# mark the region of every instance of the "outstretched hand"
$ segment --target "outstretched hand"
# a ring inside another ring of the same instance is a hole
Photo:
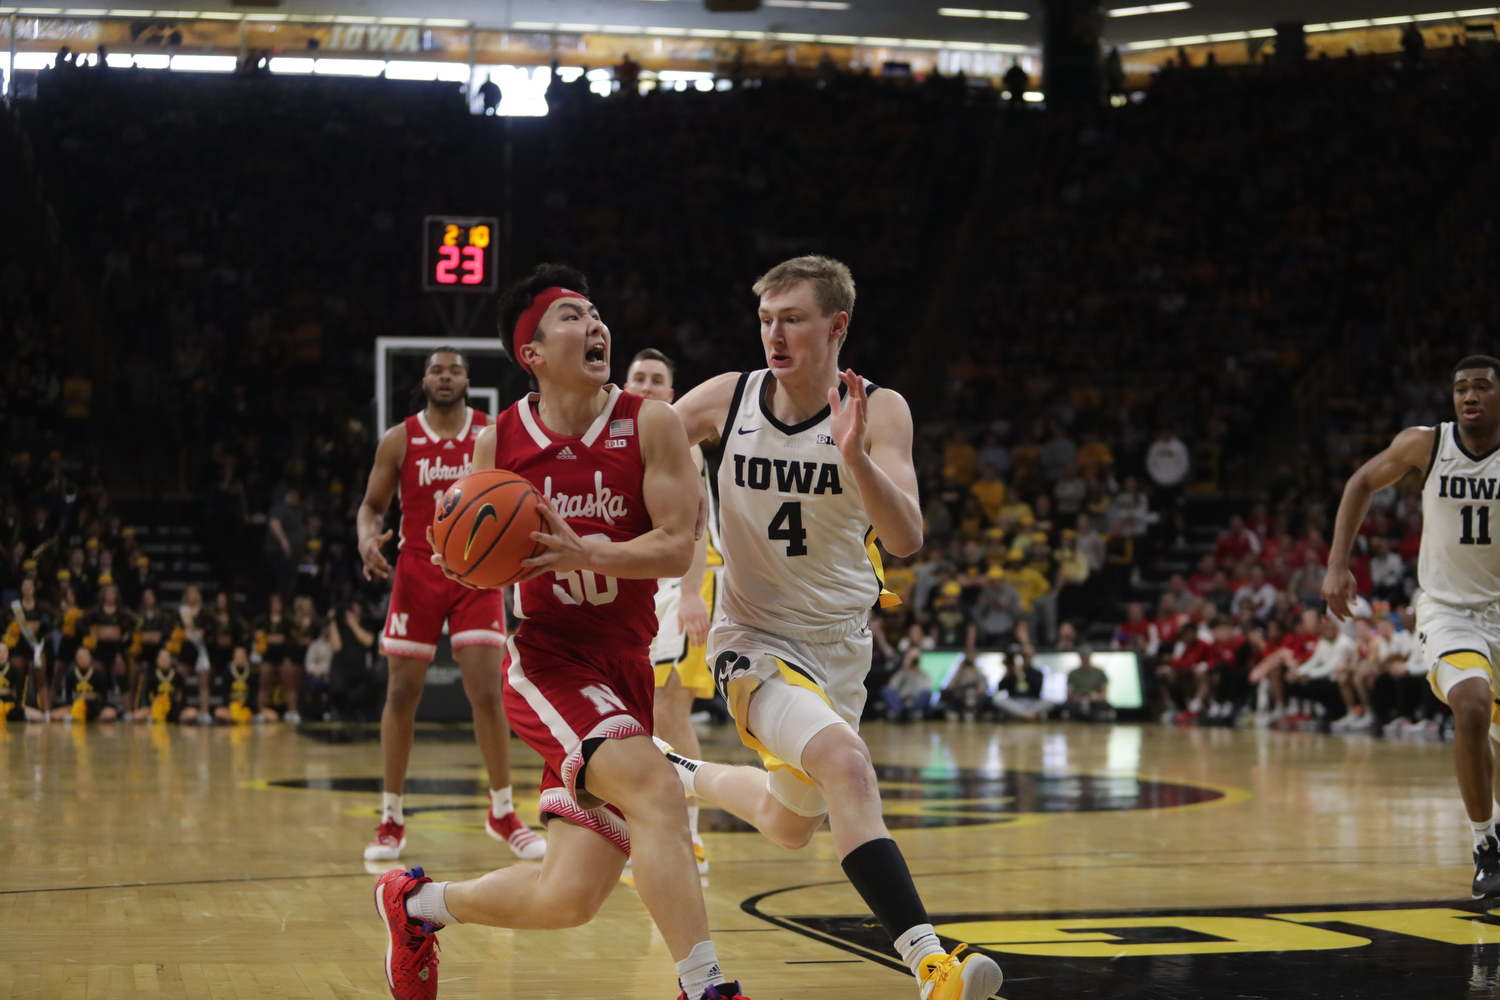
[[[849,368],[839,373],[840,380],[847,388],[847,397],[841,400],[837,388],[829,388],[828,397],[832,419],[830,427],[834,442],[847,463],[865,456],[865,439],[867,427],[867,407],[868,397],[863,380]]]
[[[363,564],[363,573],[366,580],[376,578],[385,579],[389,577],[391,568],[381,551],[385,543],[391,539],[393,532],[387,529],[381,536],[366,539],[365,543],[361,545],[359,551]],[[429,542],[432,529],[428,528]]]

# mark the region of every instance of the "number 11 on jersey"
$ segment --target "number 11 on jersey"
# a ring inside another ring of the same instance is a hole
[[[1489,531],[1490,510],[1487,505],[1471,505],[1466,505],[1460,508],[1462,527],[1459,543],[1467,545],[1471,544],[1488,545],[1492,543]],[[1477,536],[1475,532],[1475,523],[1477,519]]]

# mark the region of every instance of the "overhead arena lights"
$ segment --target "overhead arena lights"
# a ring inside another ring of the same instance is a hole
[[[437,18],[313,15],[160,9],[145,9],[0,6],[0,16],[14,13],[30,17],[128,18],[156,18],[178,20],[193,20],[198,19],[261,22],[330,23],[371,24],[458,28],[470,28],[472,22],[463,19]]]
[[[1111,9],[1106,12],[1110,17],[1124,17],[1187,10],[1192,8],[1192,4],[1188,2],[1169,2]]]
[[[755,41],[783,42],[938,50],[983,51],[1028,54],[1038,51],[1034,46],[1004,43],[985,43],[965,41],[763,31],[644,26],[581,25],[555,22],[517,21],[511,27],[517,31],[553,32],[581,32],[681,38],[727,38]]]
[[[1325,23],[1304,24],[1302,29],[1308,33],[1350,30],[1371,27],[1391,27],[1417,22],[1449,21],[1500,15],[1500,6],[1453,11],[1444,11]],[[1249,31],[1231,32],[1137,41],[1124,44],[1121,48],[1127,51],[1141,51],[1201,44],[1276,37],[1275,29],[1258,29]]]
[[[769,7],[821,10],[847,10],[851,7],[850,3],[833,0],[763,0],[763,5]]]
[[[1020,21],[1028,20],[1031,16],[1025,12],[1016,11],[960,8],[943,7],[938,9],[938,15],[949,17],[975,18]]]
[[[1413,15],[1370,19],[1358,19],[1326,23],[1304,24],[1304,32],[1315,32],[1346,30],[1369,27],[1386,27],[1416,22],[1451,20],[1500,14],[1500,8],[1491,7],[1456,11],[1446,11],[1422,13]]]
[[[1128,43],[1120,47],[1127,51],[1155,49],[1207,43],[1249,40],[1255,38],[1268,38],[1275,37],[1277,33],[1274,29],[1257,29],[1249,31],[1227,32],[1208,35],[1183,36],[1175,38],[1150,40]]]

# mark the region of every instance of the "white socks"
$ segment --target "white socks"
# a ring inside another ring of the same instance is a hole
[[[675,964],[680,986],[687,1000],[701,1000],[708,985],[718,985],[727,982],[720,968],[713,943],[708,940],[696,945],[688,957]]]
[[[382,792],[382,821],[392,820],[398,825],[404,825],[403,804],[403,795],[394,793]]]
[[[446,889],[450,882],[431,882],[421,886],[418,890],[407,897],[405,903],[407,914],[411,917],[421,920],[438,927],[451,923],[459,923],[446,908],[445,895]]]
[[[697,797],[695,786],[695,780],[697,772],[704,762],[685,757],[669,746],[665,741],[653,736],[653,741],[675,767],[684,787],[685,793],[688,797]]]
[[[691,832],[694,837],[698,837],[698,827],[700,807],[696,805],[688,806],[689,826]]]
[[[512,786],[507,786],[499,790],[490,789],[491,815],[499,819],[514,811],[512,799]]]
[[[913,926],[894,940],[894,946],[915,975],[919,977],[919,966],[923,959],[934,954],[945,954],[932,924],[926,923]]]
[[[1469,820],[1476,848],[1482,846],[1487,838],[1496,836],[1495,822],[1493,817],[1481,822]]]

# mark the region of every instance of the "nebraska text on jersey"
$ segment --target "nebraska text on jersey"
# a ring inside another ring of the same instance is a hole
[[[596,470],[594,474],[595,491],[592,495],[583,494],[570,496],[560,493],[552,495],[552,476],[545,477],[543,493],[562,518],[600,518],[607,524],[614,524],[616,518],[625,518],[628,512],[624,496],[613,492],[602,482],[602,471]]]
[[[416,462],[419,479],[419,486],[426,486],[438,481],[448,481],[460,479],[473,472],[471,455],[464,455],[461,462],[450,465],[444,465],[441,455],[431,459],[419,458]]]

